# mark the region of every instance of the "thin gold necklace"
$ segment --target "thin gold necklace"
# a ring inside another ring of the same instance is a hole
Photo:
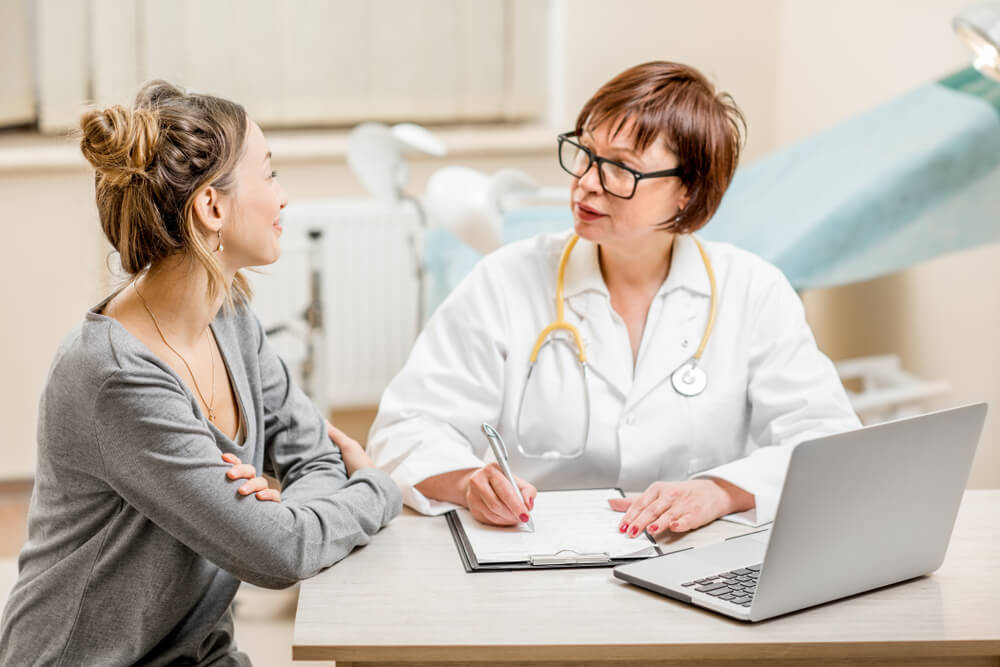
[[[194,373],[186,360],[166,339],[155,316],[151,310],[147,302],[138,289],[136,282],[132,282],[132,286],[139,297],[146,311],[149,315],[162,341],[184,364],[192,378],[197,392],[203,404],[207,407],[209,421],[216,422],[216,414],[214,410],[215,386],[215,365],[211,341],[209,338],[209,347],[212,371],[212,392],[210,401],[206,401],[204,396],[201,391]],[[208,338],[208,329],[206,328],[206,338]]]

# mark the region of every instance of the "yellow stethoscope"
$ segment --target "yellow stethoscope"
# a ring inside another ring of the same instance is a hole
[[[579,237],[573,233],[563,250],[559,262],[555,293],[556,320],[544,328],[539,335],[533,348],[524,384],[526,389],[541,350],[550,343],[562,344],[572,348],[574,344],[583,383],[586,408],[582,444],[577,450],[567,453],[552,449],[539,452],[530,452],[526,450],[520,427],[525,398],[527,391],[522,391],[515,423],[518,450],[524,457],[544,459],[571,459],[581,456],[586,447],[590,418],[590,402],[587,375],[588,366],[585,347],[578,329],[565,319],[563,294],[566,265]],[[671,384],[679,394],[690,397],[700,395],[707,386],[707,377],[700,365],[700,360],[712,333],[717,310],[717,291],[715,277],[711,262],[702,244],[692,236],[703,261],[710,285],[710,310],[708,320],[699,345],[694,355],[671,373]],[[572,338],[572,344],[564,337],[552,337],[552,333],[566,330]]]

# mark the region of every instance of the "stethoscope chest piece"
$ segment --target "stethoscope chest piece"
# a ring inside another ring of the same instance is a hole
[[[671,376],[671,382],[675,390],[680,394],[690,397],[701,394],[707,386],[707,377],[704,371],[699,365],[697,360],[693,358],[676,369]]]

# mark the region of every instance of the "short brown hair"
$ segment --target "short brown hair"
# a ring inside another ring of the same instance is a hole
[[[86,111],[81,118],[81,152],[95,169],[96,201],[103,232],[120,256],[122,268],[132,277],[171,255],[187,252],[209,272],[209,299],[224,290],[230,305],[233,295],[246,302],[252,294],[248,280],[238,272],[230,292],[219,265],[195,228],[193,209],[194,195],[208,184],[223,192],[231,192],[235,183],[233,171],[245,148],[249,120],[243,107],[231,101],[207,95],[186,92],[164,81],[150,81],[141,88],[131,108],[118,105]]]
[[[631,120],[635,125],[636,150],[642,152],[662,135],[667,146],[678,158],[681,181],[688,191],[689,202],[676,219],[664,227],[675,233],[692,232],[704,226],[716,211],[736,169],[746,127],[745,119],[729,94],[716,91],[703,74],[686,65],[656,60],[630,68],[603,85],[585,104],[577,117],[575,130],[579,133],[612,122],[611,137],[616,136]]]

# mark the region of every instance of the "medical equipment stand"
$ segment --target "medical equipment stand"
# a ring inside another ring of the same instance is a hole
[[[301,365],[301,382],[303,390],[325,414],[329,407],[326,398],[326,345],[322,293],[323,271],[323,231],[319,228],[312,228],[307,231],[308,241],[309,302],[300,316],[301,320],[280,324],[265,330],[267,337],[280,333],[291,332],[302,337],[305,342],[305,356]],[[302,323],[306,324],[303,331]]]

